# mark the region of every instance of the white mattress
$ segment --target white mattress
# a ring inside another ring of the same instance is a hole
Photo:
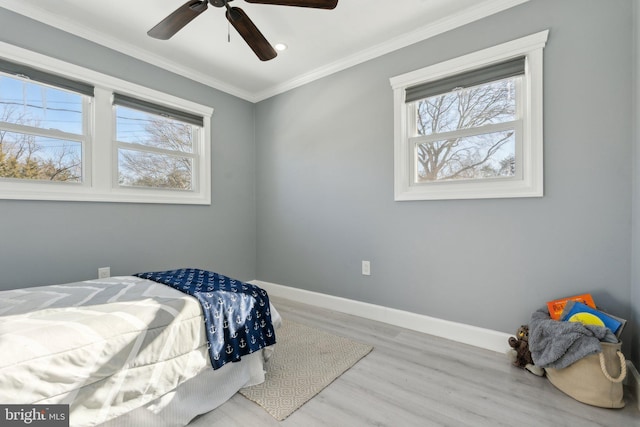
[[[248,356],[245,368],[238,368],[244,361],[213,371],[210,366],[201,308],[196,299],[164,285],[129,276],[59,285],[21,289],[0,292],[0,385],[0,402],[21,404],[32,403],[69,403],[71,426],[94,426],[124,416],[137,416],[135,410],[144,406],[146,415],[163,413],[167,418],[177,406],[172,404],[195,386],[200,393],[207,386],[215,393],[220,392],[216,400],[228,399],[238,388],[261,379],[255,372],[262,372],[262,354]],[[167,425],[184,425],[187,413],[175,415],[176,423]],[[209,383],[219,376],[229,389]],[[205,397],[204,405],[197,405],[200,411],[213,409]],[[274,324],[280,321],[276,310],[272,309]]]

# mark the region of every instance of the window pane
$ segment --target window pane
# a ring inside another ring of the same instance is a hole
[[[464,129],[475,128],[485,125],[512,121],[516,119],[516,105],[515,80],[521,77],[515,77],[456,91],[416,101],[416,129],[418,135],[427,135]]]
[[[418,144],[415,151],[417,178],[417,183],[449,180],[509,177],[515,176],[515,134],[512,130],[469,136]]]
[[[191,158],[165,155],[141,151],[122,149],[118,149],[118,164],[119,184],[125,186],[135,186],[172,189],[188,190],[192,190],[192,174],[193,162]]]
[[[79,135],[83,134],[83,108],[82,95],[11,77],[0,74],[0,121],[45,129],[54,129]]]
[[[82,143],[57,139],[18,133],[0,131],[0,178],[10,178],[73,182],[82,182]]]
[[[193,152],[193,140],[194,126],[176,120],[116,105],[116,139],[120,142],[130,143],[169,150],[189,153]]]

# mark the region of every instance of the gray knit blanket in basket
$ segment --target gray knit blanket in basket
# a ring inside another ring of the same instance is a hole
[[[550,318],[548,311],[545,307],[533,313],[529,325],[529,348],[534,364],[540,367],[562,369],[589,355],[601,352],[601,341],[613,343],[618,343],[617,337],[606,327],[591,325],[587,325],[577,322],[558,321]]]

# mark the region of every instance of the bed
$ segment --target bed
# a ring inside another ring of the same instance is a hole
[[[264,362],[274,346],[268,346],[239,357],[239,361],[213,369],[209,328],[213,330],[203,314],[203,304],[196,298],[172,287],[142,277],[124,276],[66,284],[0,291],[0,401],[4,404],[70,404],[70,426],[184,426],[197,415],[210,411],[226,401],[241,388],[264,381]],[[273,329],[279,327],[282,318],[270,302],[267,308]],[[247,331],[254,325],[248,322]]]

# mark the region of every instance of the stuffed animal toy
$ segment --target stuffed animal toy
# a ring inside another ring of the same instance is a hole
[[[508,353],[514,365],[527,370],[535,375],[540,376],[544,375],[544,370],[541,368],[535,365],[532,359],[528,343],[528,325],[521,325],[518,329],[515,337],[510,337],[508,341],[511,348]]]

